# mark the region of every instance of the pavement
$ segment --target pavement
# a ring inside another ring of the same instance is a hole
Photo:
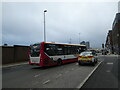
[[[28,64],[28,60],[27,62],[23,62],[13,63],[7,64],[0,66],[0,68],[4,68],[16,66],[21,65]]]
[[[100,64],[102,62],[99,62],[94,66],[87,65],[83,66],[79,66],[77,62],[75,62],[73,63],[65,64],[60,66],[48,67],[43,67],[33,66],[23,63],[25,64],[20,65],[20,64],[16,66],[15,65],[11,66],[9,65],[3,68],[2,69],[2,87],[5,88],[81,88],[90,76],[97,68]]]

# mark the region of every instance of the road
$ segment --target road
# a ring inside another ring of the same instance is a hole
[[[120,66],[118,65],[118,61],[119,59],[117,55],[104,55],[106,56],[102,56],[100,57],[104,59],[100,59],[103,60],[103,61],[99,67],[91,76],[83,86],[81,90],[83,89],[84,90],[86,88],[107,88],[105,89],[110,88],[108,89],[113,88],[115,90],[116,88],[117,90],[119,85],[120,86],[118,82],[118,80],[120,81],[118,77],[119,74],[120,76],[120,71],[118,74],[118,70],[120,70]]]
[[[7,68],[3,68],[3,69],[2,76],[3,74],[2,81],[2,88],[77,88],[91,72],[97,65],[95,66],[85,65],[87,66],[80,66],[76,63],[78,62],[74,62],[74,63],[65,64],[60,66],[48,67],[44,67],[44,68],[36,66],[26,65],[21,65]]]

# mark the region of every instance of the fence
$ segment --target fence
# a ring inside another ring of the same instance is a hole
[[[29,56],[28,58],[28,52],[29,46],[23,46],[15,45],[13,46],[2,46],[2,64],[6,64],[20,62],[28,61]]]

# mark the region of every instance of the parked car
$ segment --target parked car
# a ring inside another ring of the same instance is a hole
[[[90,51],[84,51],[86,52],[82,52],[78,57],[78,64],[81,65],[86,64],[84,63],[91,64],[94,66],[97,62],[98,60],[98,58],[97,54]]]

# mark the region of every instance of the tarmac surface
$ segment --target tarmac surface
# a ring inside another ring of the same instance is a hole
[[[81,90],[83,89],[84,90],[84,89],[87,90],[84,88],[98,88],[96,89],[101,88],[105,88],[109,90],[110,89],[114,89],[112,90],[118,89],[120,85],[119,80],[120,82],[119,74],[120,76],[120,67],[118,63],[120,59],[117,55],[104,55],[106,56],[101,56],[101,60],[103,61],[99,67],[91,76],[84,85],[83,85]]]
[[[88,78],[89,75],[93,73],[90,73],[97,68],[100,63],[100,62],[94,66],[89,65],[79,66],[77,62],[75,62],[73,63],[65,64],[60,66],[48,67],[44,67],[32,66],[27,64],[17,65],[18,66],[4,67],[2,70],[2,88],[80,88],[83,84],[84,83],[86,78]]]

